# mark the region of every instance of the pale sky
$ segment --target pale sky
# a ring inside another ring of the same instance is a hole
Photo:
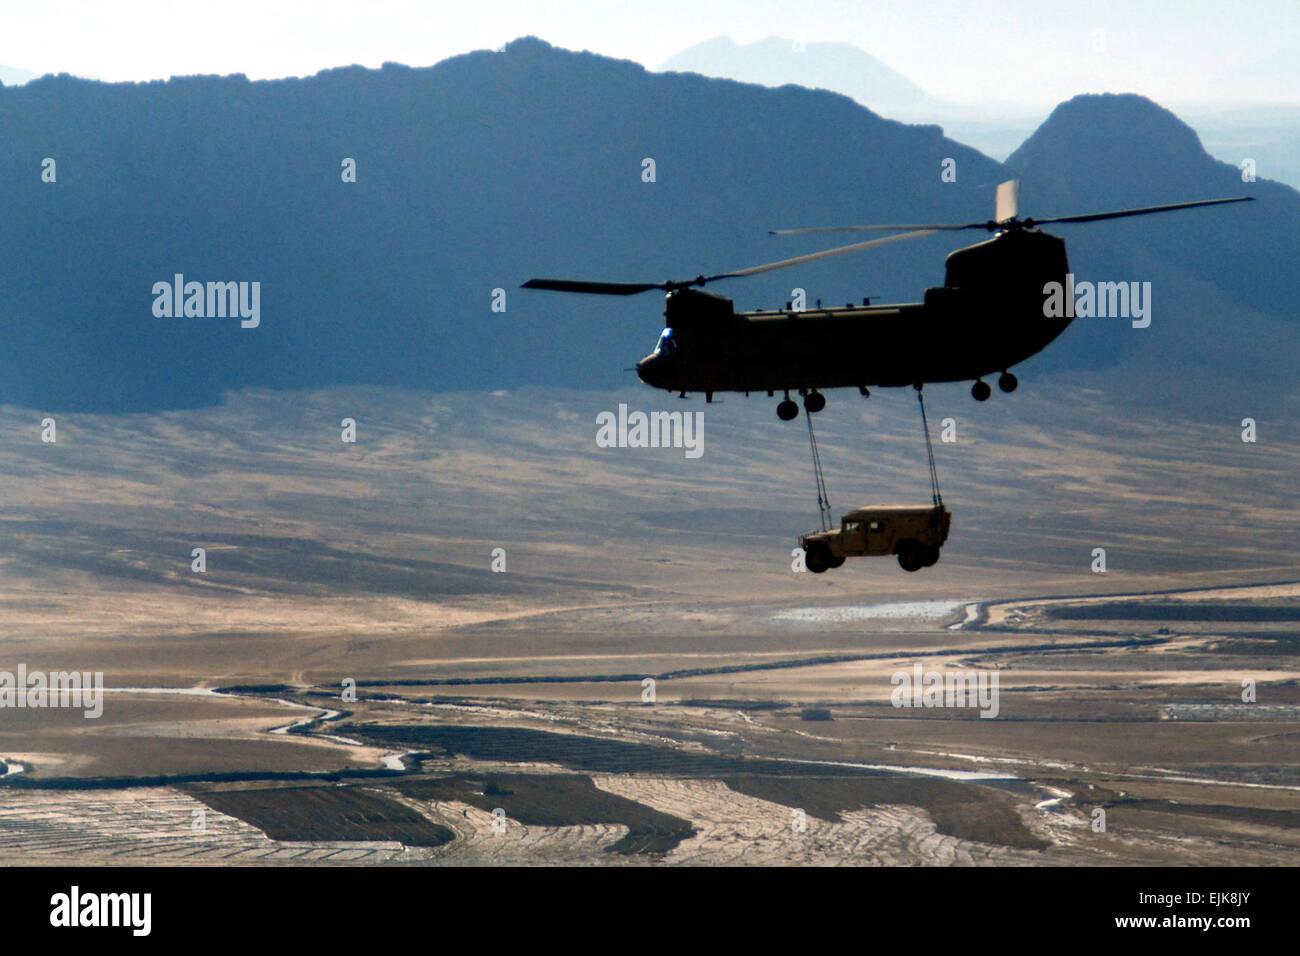
[[[1300,102],[1300,0],[1172,0],[887,0],[774,2],[766,0],[477,0],[471,3],[405,0],[230,0],[192,4],[179,0],[53,0],[31,3],[0,0],[0,64],[36,72],[63,72],[109,80],[144,80],[194,73],[243,73],[253,78],[309,75],[321,69],[355,63],[375,68],[387,60],[420,67],[474,49],[494,49],[519,36],[535,35],[555,45],[634,60],[653,69],[687,46],[724,34],[742,43],[776,35],[806,42],[835,41],[857,44],[942,100],[1049,106],[1078,92],[1135,90],[1166,104],[1277,101]]]

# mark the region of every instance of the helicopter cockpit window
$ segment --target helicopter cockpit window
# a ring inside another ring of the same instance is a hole
[[[664,328],[654,350],[656,352],[663,352],[667,353],[675,350],[677,344],[672,328]]]

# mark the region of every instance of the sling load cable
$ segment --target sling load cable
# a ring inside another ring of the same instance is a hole
[[[823,532],[831,530],[831,507],[825,482],[812,422],[812,414],[805,413],[808,427],[812,460],[815,478],[820,520]]]
[[[942,507],[942,501],[937,474],[937,470],[931,440],[921,384],[915,386],[919,401],[925,438],[932,492],[932,503],[936,509]]]

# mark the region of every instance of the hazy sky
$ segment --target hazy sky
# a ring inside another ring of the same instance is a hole
[[[254,78],[306,75],[328,67],[357,63],[375,68],[386,60],[421,66],[473,49],[496,48],[519,35],[536,35],[556,45],[635,60],[653,68],[689,45],[723,34],[743,43],[774,35],[809,42],[830,40],[856,43],[941,99],[1050,105],[1079,91],[1139,91],[1169,105],[1201,101],[1300,101],[1300,0],[1237,0],[1231,3],[1190,0],[887,0],[774,2],[759,0],[480,0],[468,3],[403,0],[226,0],[209,3],[157,0],[72,0],[26,3],[0,0],[0,64],[40,73],[64,72],[110,80],[141,80],[193,73],[244,73]]]

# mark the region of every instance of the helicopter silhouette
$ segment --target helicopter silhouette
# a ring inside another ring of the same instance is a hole
[[[898,224],[771,230],[775,236],[844,231],[890,231],[896,234],[739,270],[678,281],[643,283],[534,278],[522,284],[527,289],[609,295],[630,295],[657,289],[666,292],[665,326],[652,352],[635,365],[639,378],[648,385],[680,393],[703,392],[710,403],[715,392],[783,392],[776,414],[787,422],[799,414],[790,392],[797,391],[810,415],[825,407],[824,389],[856,386],[865,397],[871,387],[898,387],[973,380],[972,397],[985,402],[992,390],[983,378],[997,372],[999,389],[1011,393],[1019,382],[1009,369],[1045,348],[1071,324],[1072,312],[1054,316],[1044,307],[1048,283],[1066,285],[1069,268],[1064,239],[1035,228],[1047,224],[1084,223],[1252,200],[1249,196],[1191,201],[1089,214],[1038,219],[1019,217],[1019,180],[998,185],[994,220],[958,224]],[[735,312],[732,299],[701,288],[718,280],[745,277],[945,231],[983,229],[994,236],[947,255],[944,286],[925,289],[923,302],[834,307]]]

